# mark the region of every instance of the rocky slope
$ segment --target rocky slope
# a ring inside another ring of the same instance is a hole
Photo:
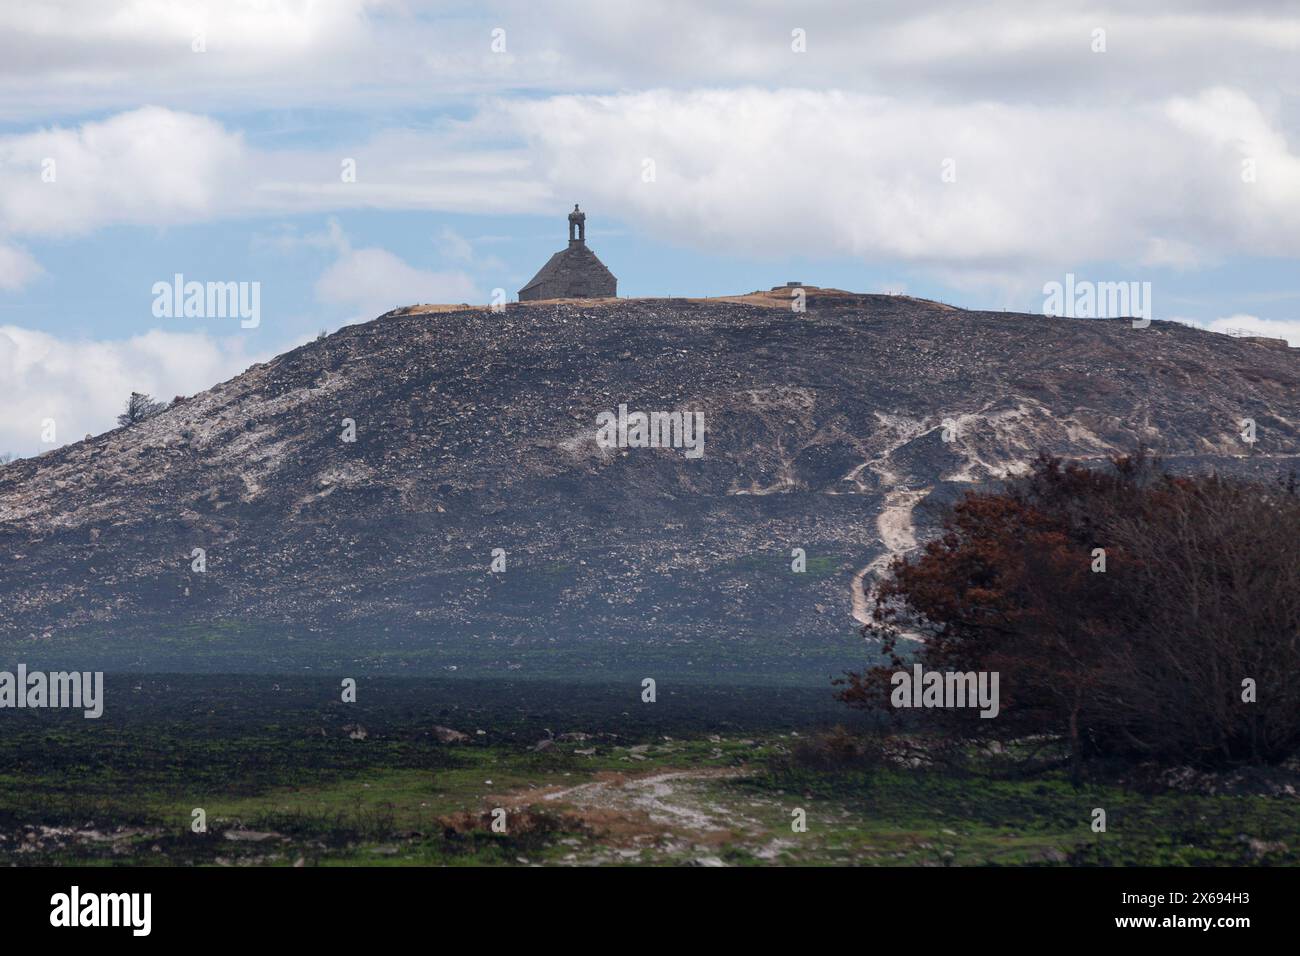
[[[111,650],[126,664],[157,662],[149,648],[172,646],[169,666],[243,667],[248,647],[265,667],[292,666],[329,646],[330,661],[362,659],[385,666],[516,670],[633,668],[654,660],[695,673],[835,670],[854,659],[861,591],[889,550],[912,546],[941,505],[973,484],[1000,478],[1042,450],[1087,459],[1145,444],[1182,465],[1280,474],[1300,461],[1300,351],[1159,322],[1137,330],[1126,320],[1084,320],[961,310],[920,300],[810,289],[805,314],[794,313],[783,291],[714,301],[672,299],[530,303],[505,309],[400,310],[296,349],[180,403],[153,419],[0,468],[0,640],[7,658],[65,646]],[[699,411],[705,416],[704,455],[692,460],[681,449],[601,447],[596,416],[622,405],[633,411]],[[1250,447],[1238,437],[1240,419],[1255,419],[1258,441]],[[795,548],[806,551],[808,571],[790,570]],[[191,570],[195,547],[206,551],[206,572]],[[497,548],[505,550],[506,572],[489,572]],[[355,441],[344,441],[346,418],[355,422]]]

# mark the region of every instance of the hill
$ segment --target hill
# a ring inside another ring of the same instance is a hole
[[[793,313],[783,290],[714,300],[663,299],[537,302],[505,308],[435,307],[398,310],[303,346],[177,404],[151,420],[0,467],[0,648],[7,659],[191,670],[289,669],[351,665],[408,672],[624,674],[821,679],[861,662],[862,585],[893,550],[908,548],[963,489],[1005,477],[1042,450],[1085,460],[1148,446],[1177,466],[1279,475],[1300,463],[1300,352],[1161,322],[1136,330],[1130,322],[963,310],[919,299],[808,289],[807,312]],[[701,458],[677,448],[606,448],[597,441],[598,414],[700,411],[706,424]],[[1242,418],[1255,420],[1258,442],[1247,446],[1238,436]],[[506,572],[490,573],[494,549],[505,550]],[[791,571],[793,549],[805,550],[807,571]],[[205,550],[206,571],[192,571],[194,548]]]

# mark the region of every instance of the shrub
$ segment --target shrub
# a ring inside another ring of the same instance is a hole
[[[153,400],[149,395],[136,392],[132,392],[127,402],[124,412],[118,416],[117,420],[119,427],[127,427],[154,417],[167,407],[164,403]]]

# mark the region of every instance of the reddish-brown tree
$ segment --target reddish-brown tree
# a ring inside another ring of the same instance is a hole
[[[873,621],[863,632],[882,643],[889,664],[845,677],[839,696],[854,706],[890,711],[891,676],[915,659],[928,670],[999,672],[1000,709],[997,719],[981,719],[973,709],[927,710],[923,718],[955,736],[1005,740],[1048,734],[1067,742],[1076,768],[1089,756],[1108,755],[1213,765],[1282,760],[1300,748],[1300,498],[1294,486],[1168,474],[1145,456],[1118,459],[1104,472],[1041,457],[1028,474],[999,493],[970,494],[947,515],[941,535],[910,560],[896,560],[874,594]],[[926,639],[919,645],[901,639],[904,631],[919,631]],[[1095,549],[1105,549],[1105,571],[1094,570]]]

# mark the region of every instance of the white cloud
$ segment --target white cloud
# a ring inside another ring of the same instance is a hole
[[[1222,332],[1248,332],[1257,336],[1287,340],[1290,346],[1300,347],[1300,319],[1284,320],[1266,319],[1247,314],[1235,314],[1230,316],[1213,320],[1208,326],[1211,331]]]
[[[1245,0],[1226,5],[1190,0],[1149,0],[1138,7],[1116,2],[1081,5],[1075,0],[994,0],[976,5],[954,0],[874,0],[829,0],[800,6],[752,0],[665,0],[651,5],[600,0],[539,5],[531,0],[485,0],[472,6],[445,0],[221,0],[6,0],[0,11],[0,117],[16,118],[119,109],[145,102],[217,111],[247,108],[254,95],[259,108],[421,106],[450,98],[521,90],[601,92],[669,86],[681,89],[738,85],[828,87],[875,94],[904,90],[916,101],[1016,101],[1130,99],[1135,78],[1152,99],[1196,91],[1207,75],[1257,96],[1296,93],[1294,58],[1300,47],[1300,24],[1287,4]],[[807,31],[807,53],[792,53],[789,34],[795,26]],[[491,29],[506,29],[508,53],[491,53]],[[1092,30],[1107,30],[1107,52],[1091,53]],[[201,27],[208,52],[191,52],[195,34]]]
[[[803,5],[735,0],[701,4],[696,0],[664,0],[655,4],[615,4],[602,0],[585,0],[528,27],[557,49],[578,81],[567,89],[589,89],[593,77],[604,78],[604,89],[753,85],[830,87],[865,93],[908,91],[905,97],[921,101],[1018,101],[1132,99],[1136,81],[1146,96],[1161,98],[1204,85],[1205,76],[1261,94],[1296,88],[1293,65],[1300,42],[1300,24],[1289,5],[1265,0],[1242,0],[1229,6],[1203,0],[1148,0],[1140,5],[1111,2],[1081,4],[1074,0],[990,0],[977,4],[956,0],[833,0]],[[792,27],[806,31],[807,53],[793,54],[790,46]],[[1092,33],[1097,27],[1106,30],[1106,53],[1092,53]]]
[[[681,92],[663,90],[613,96],[565,96],[505,105],[557,195],[581,197],[587,206],[637,225],[663,240],[753,254],[845,255],[952,269],[1000,271],[1046,262],[1075,267],[1094,260],[1142,260],[1166,264],[1225,254],[1292,255],[1300,245],[1300,162],[1259,107],[1238,91],[1222,90],[1124,111],[1082,106],[921,103],[844,92],[752,89]],[[1244,149],[1262,157],[1260,180],[1246,185],[1238,174]],[[944,182],[940,173],[945,159],[955,161],[956,182]],[[644,159],[655,162],[655,182],[642,182]]]
[[[43,269],[35,259],[23,249],[17,246],[0,243],[0,291],[16,291],[22,288],[30,281],[43,274]]]
[[[1141,265],[1156,268],[1171,268],[1179,270],[1187,270],[1205,264],[1205,256],[1195,245],[1176,238],[1162,237],[1151,237],[1144,240],[1144,247],[1139,260]]]
[[[435,238],[435,244],[440,254],[445,258],[460,262],[471,262],[474,257],[474,250],[471,242],[449,227],[444,227]]]
[[[9,325],[0,327],[0,405],[6,412],[0,419],[0,451],[30,456],[55,446],[42,444],[42,422],[48,418],[55,420],[57,444],[63,444],[116,427],[115,419],[132,390],[148,393],[160,400],[197,393],[265,358],[244,353],[244,340],[237,337],[217,339],[202,333],[178,333],[154,330],[127,339],[111,340],[66,339],[35,330]]]
[[[116,224],[166,225],[340,209],[421,209],[484,213],[543,210],[549,192],[518,144],[510,150],[483,142],[495,134],[489,117],[472,126],[450,122],[433,131],[385,130],[367,142],[318,151],[253,149],[239,133],[208,117],[157,107],[144,107],[72,128],[58,127],[0,137],[0,236],[75,236]],[[340,176],[342,157],[357,160],[357,182],[343,182]],[[52,181],[42,173],[52,168]]]
[[[429,271],[412,266],[396,255],[382,248],[353,249],[336,222],[330,221],[329,237],[339,257],[316,281],[314,291],[318,300],[355,310],[354,321],[367,321],[395,307],[414,304],[471,303],[486,301],[470,277],[460,271]]]
[[[232,133],[210,118],[148,106],[70,129],[58,127],[0,137],[0,167],[6,172],[0,187],[0,231],[16,235],[60,236],[84,234],[102,226],[118,223],[170,224],[233,216],[246,209],[247,151],[239,133]]]
[[[493,237],[485,237],[467,238],[449,227],[444,227],[434,238],[434,244],[440,256],[446,260],[473,268],[479,275],[488,274],[499,276],[511,273],[510,266],[494,255],[484,255],[476,248],[477,244],[494,242]]]
[[[326,4],[303,0],[223,0],[217,3],[194,0],[7,0],[0,8],[0,74],[4,79],[0,110],[10,114],[55,112],[74,104],[82,109],[118,106],[170,96],[184,98],[208,97],[215,102],[236,103],[263,82],[271,92],[317,85],[321,94],[336,93],[340,84],[360,76],[364,59],[374,49],[367,11],[383,5],[365,0],[331,0]],[[199,37],[206,52],[194,51]]]

